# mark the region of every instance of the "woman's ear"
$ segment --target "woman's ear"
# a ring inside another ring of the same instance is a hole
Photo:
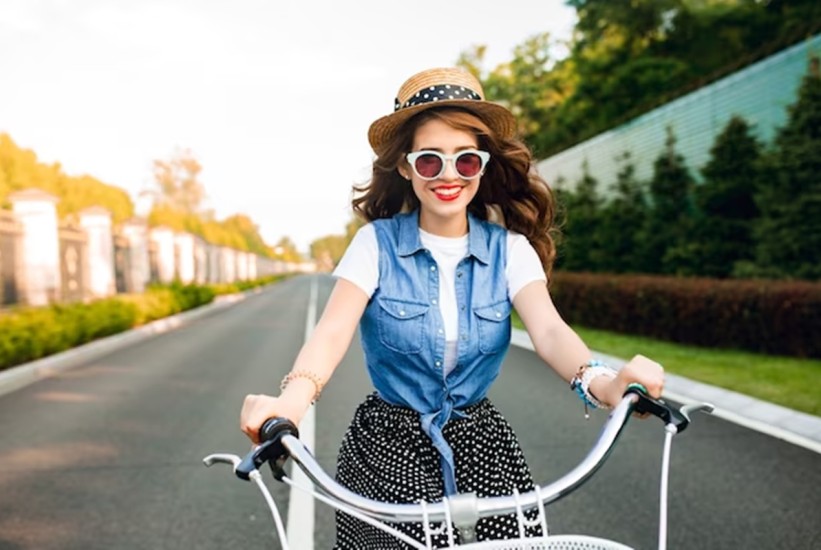
[[[401,166],[397,168],[398,173],[404,178],[404,179],[409,180],[411,179],[407,171],[406,167]]]

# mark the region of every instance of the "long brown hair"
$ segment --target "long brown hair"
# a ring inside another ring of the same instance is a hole
[[[404,155],[411,151],[416,129],[429,120],[438,119],[458,130],[469,132],[477,136],[479,148],[489,152],[491,157],[476,195],[468,206],[468,211],[479,219],[491,220],[527,237],[539,256],[549,279],[556,254],[555,238],[559,235],[554,223],[555,201],[552,191],[535,169],[530,150],[518,139],[500,139],[475,115],[467,110],[455,108],[438,108],[424,111],[407,122],[374,162],[371,180],[362,186],[355,186],[352,207],[355,213],[366,221],[392,217],[396,213],[411,211],[419,207],[419,201],[407,180],[400,175],[397,167],[406,162]]]

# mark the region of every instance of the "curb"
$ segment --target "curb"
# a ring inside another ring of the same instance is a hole
[[[715,408],[712,414],[725,420],[808,449],[821,454],[821,417],[819,417],[753,398],[746,395],[667,373],[665,377],[665,385],[664,398],[685,404],[707,402],[711,403]],[[512,333],[511,344],[534,351],[534,347],[527,332],[523,330],[513,328]],[[627,360],[593,351],[593,356],[619,369]]]
[[[181,327],[193,321],[229,307],[245,299],[248,295],[259,291],[254,290],[243,293],[217,296],[211,303],[171,316],[153,321],[140,327],[99,339],[77,347],[0,371],[0,396],[10,393],[42,379],[50,377],[64,371],[86,363],[135,343],[144,341],[155,336]]]

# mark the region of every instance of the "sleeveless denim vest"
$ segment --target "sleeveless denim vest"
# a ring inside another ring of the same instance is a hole
[[[361,339],[368,371],[379,396],[388,403],[413,409],[420,413],[422,428],[441,455],[445,494],[450,495],[457,493],[453,453],[442,434],[442,428],[453,417],[463,417],[462,409],[483,399],[498,373],[509,346],[511,333],[511,303],[508,297],[505,270],[507,249],[506,230],[498,225],[468,215],[469,231],[467,256],[458,263],[455,276],[455,290],[458,312],[458,344],[456,365],[448,375],[444,375],[443,365],[445,349],[444,323],[438,305],[440,279],[437,265],[430,252],[422,246],[418,226],[418,210],[373,222],[379,249],[379,282],[360,322]]]

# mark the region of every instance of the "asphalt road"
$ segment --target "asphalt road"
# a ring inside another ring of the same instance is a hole
[[[303,343],[310,281],[308,276],[285,281],[226,310],[9,394],[0,397],[0,549],[170,549],[277,548],[270,517],[256,488],[235,478],[227,466],[203,467],[201,458],[217,451],[246,452],[250,445],[238,429],[238,412],[245,393],[274,392]],[[700,414],[691,427],[673,441],[669,514],[669,548],[751,548],[821,549],[821,457],[812,451]],[[612,538],[637,548],[657,547],[658,481],[663,434],[660,421],[632,421],[605,467],[583,488],[551,507],[548,518],[553,533],[581,533]],[[601,413],[585,421],[580,403],[561,381],[529,351],[512,347],[491,397],[517,431],[536,480],[544,484],[559,477],[583,457],[605,417]],[[316,407],[316,457],[332,471],[338,446],[357,403],[371,390],[358,345],[354,344]],[[330,548],[333,538],[333,512],[317,504],[316,548]],[[288,488],[272,480],[269,484],[284,516],[288,509]],[[330,291],[331,278],[319,276],[320,308]]]

